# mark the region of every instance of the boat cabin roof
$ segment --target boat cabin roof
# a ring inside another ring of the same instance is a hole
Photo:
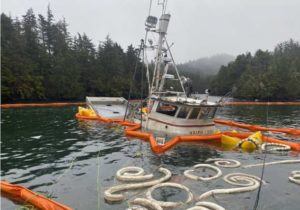
[[[170,103],[178,105],[190,106],[195,107],[217,107],[221,106],[221,104],[217,102],[213,102],[205,100],[197,99],[193,98],[189,98],[180,96],[179,97],[175,96],[165,96],[167,97],[152,98],[155,100],[162,102]]]

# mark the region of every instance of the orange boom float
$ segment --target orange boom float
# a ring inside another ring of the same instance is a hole
[[[1,181],[0,183],[1,193],[6,195],[7,197],[18,201],[32,204],[33,206],[43,210],[72,210],[72,208],[66,206],[55,201],[49,199],[26,188],[22,186],[11,184],[7,182]]]
[[[141,125],[136,123],[131,122],[121,119],[109,119],[104,117],[98,116],[85,116],[81,115],[80,111],[76,115],[77,118],[83,120],[97,120],[106,123],[112,123],[121,125],[126,126],[125,133],[127,136],[139,138],[149,142],[152,150],[155,153],[162,153],[168,150],[177,144],[181,142],[187,142],[210,141],[221,141],[222,135],[226,135],[232,137],[237,137],[243,139],[249,137],[251,133],[224,132],[220,132],[215,134],[209,135],[195,135],[177,136],[169,140],[163,145],[157,143],[156,139],[152,133],[146,132],[140,130]],[[215,120],[215,124],[216,123],[239,127],[253,131],[260,130],[267,131],[271,131],[282,132],[295,135],[300,135],[300,129],[289,129],[269,128],[253,125],[244,124],[231,121],[221,120]],[[292,150],[300,152],[300,143],[286,141],[273,138],[265,136],[261,136],[263,141],[269,143],[277,143],[286,145],[290,146]]]

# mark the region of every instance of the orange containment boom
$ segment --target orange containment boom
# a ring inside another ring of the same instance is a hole
[[[223,134],[233,137],[246,138],[252,134],[250,133],[244,133],[226,132],[222,132],[210,135],[203,135],[181,136],[177,136],[169,140],[164,145],[158,144],[153,134],[148,132],[144,132],[140,130],[141,125],[136,123],[125,121],[122,119],[110,119],[99,116],[83,116],[78,113],[76,115],[77,119],[88,120],[96,120],[101,121],[107,123],[113,123],[121,125],[126,126],[125,131],[125,135],[138,138],[149,142],[151,148],[154,153],[162,153],[168,150],[177,144],[181,142],[188,142],[207,141],[216,140],[220,141]],[[263,136],[263,141],[268,142],[278,143],[288,145],[290,146],[292,150],[299,151],[300,153],[300,143],[285,141]]]
[[[251,102],[237,101],[227,101],[229,102],[225,102],[224,105],[295,105],[299,106],[300,104],[300,102],[253,102],[249,101]]]
[[[55,201],[49,199],[26,188],[22,186],[18,185],[11,184],[7,182],[3,181],[0,181],[1,192],[4,193],[13,200],[17,200],[32,204],[35,207],[42,210],[72,210],[72,208],[66,206]]]
[[[300,136],[300,129],[290,128],[279,128],[265,127],[257,125],[247,124],[237,122],[228,120],[215,119],[214,122],[218,124],[223,124],[225,125],[237,127],[245,129],[252,131],[270,131],[284,133],[291,135],[298,136]]]

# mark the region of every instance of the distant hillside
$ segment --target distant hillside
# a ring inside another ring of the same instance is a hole
[[[217,74],[221,66],[224,66],[235,59],[235,57],[227,54],[220,54],[209,57],[201,58],[200,58],[196,60],[187,62],[187,63],[180,64],[177,66],[179,70],[181,75],[191,78],[193,82],[193,88],[195,92],[203,93],[205,89],[209,88],[209,84],[213,76]]]
[[[222,65],[227,65],[227,64],[235,59],[235,57],[231,55],[225,54],[219,54],[209,57],[200,58],[196,60],[189,61],[189,62],[178,65],[178,68],[183,72],[193,72],[197,73],[200,72],[205,75],[213,75],[217,74],[219,70]]]

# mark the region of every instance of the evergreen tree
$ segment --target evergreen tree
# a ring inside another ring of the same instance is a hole
[[[300,85],[299,81],[300,77],[300,48],[299,43],[293,40],[291,40],[278,44],[275,48],[273,52],[258,50],[253,57],[249,54],[238,56],[235,61],[221,68],[218,74],[213,80],[210,85],[214,94],[224,95],[229,91],[233,89],[233,96],[239,98],[250,99],[273,100],[291,100],[300,98]]]

